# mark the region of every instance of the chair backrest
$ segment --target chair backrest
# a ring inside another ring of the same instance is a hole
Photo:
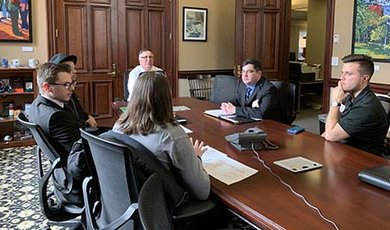
[[[25,114],[21,112],[18,116],[18,121],[22,124],[28,127],[32,134],[37,145],[38,176],[39,182],[39,201],[43,215],[50,221],[60,222],[65,221],[69,221],[63,225],[71,226],[77,224],[78,221],[72,222],[67,220],[73,219],[82,214],[82,208],[72,204],[63,204],[59,203],[53,205],[51,188],[48,192],[48,185],[50,178],[54,178],[53,183],[56,183],[54,177],[54,173],[58,172],[61,174],[68,175],[63,168],[66,161],[62,160],[57,152],[39,125],[29,122]],[[51,163],[49,169],[43,165],[42,152]],[[72,178],[68,178],[68,184],[72,184]],[[64,173],[60,173],[60,171]]]
[[[24,113],[20,112],[18,116],[18,121],[29,128],[33,136],[35,141],[39,147],[44,153],[47,158],[52,162],[61,157],[59,155],[53,146],[50,140],[48,139],[43,131],[40,126],[34,123],[28,121],[28,120]]]
[[[139,199],[139,215],[144,229],[151,230],[158,230],[162,229],[169,230],[173,228],[172,218],[167,206],[162,185],[161,180],[158,174],[154,173],[148,178],[142,187],[140,192]]]
[[[129,74],[131,71],[132,70],[128,70],[124,72],[123,80],[123,84],[124,90],[123,88],[124,92],[123,90],[124,94],[124,100],[127,101],[129,94],[127,86],[129,78]]]
[[[91,134],[81,129],[80,128],[86,158],[91,170],[92,177],[95,181],[98,187],[99,200],[101,205],[101,210],[98,218],[96,221],[98,227],[103,227],[108,225],[121,217],[132,204],[138,202],[139,188],[136,179],[132,157],[130,151],[132,150],[126,146]],[[123,229],[133,229],[134,225],[141,224],[138,222],[133,220],[126,223],[123,227]]]
[[[187,79],[189,84],[190,96],[197,99],[205,100],[209,100],[210,98],[211,91],[212,79],[211,75],[197,75],[193,76],[189,76]]]
[[[272,84],[277,88],[278,102],[278,109],[281,113],[281,116],[279,121],[284,123],[286,124],[290,124],[295,120],[296,116],[296,112],[294,111],[295,99],[295,90],[296,86],[293,84],[288,82],[278,81],[271,81]]]
[[[232,100],[236,93],[237,87],[239,80],[239,78],[235,76],[227,75],[216,75],[213,82],[210,101],[217,104],[221,104],[222,102],[226,102]]]
[[[378,95],[377,97],[380,101],[382,103],[382,107],[383,106],[388,117],[389,119],[390,115],[390,98],[385,96],[382,96]]]

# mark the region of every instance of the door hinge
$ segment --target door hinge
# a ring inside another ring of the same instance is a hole
[[[172,33],[169,33],[169,40],[172,40]]]
[[[58,38],[58,29],[55,29],[55,37]]]

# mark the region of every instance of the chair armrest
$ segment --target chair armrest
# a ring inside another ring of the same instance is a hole
[[[115,220],[109,224],[99,229],[104,230],[118,229],[128,221],[129,221],[134,212],[138,209],[138,203],[134,203],[130,205],[123,215],[119,217]]]
[[[172,217],[174,221],[187,221],[185,220],[191,219],[199,215],[203,215],[212,210],[216,207],[216,203],[210,200],[207,200],[203,201],[191,201],[175,209]]]

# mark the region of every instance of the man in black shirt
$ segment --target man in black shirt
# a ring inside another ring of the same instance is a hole
[[[338,86],[334,88],[331,98],[331,104],[325,126],[325,131],[322,135],[327,141],[343,141],[348,144],[371,153],[380,155],[384,141],[388,128],[388,122],[386,113],[381,103],[369,86],[369,82],[374,72],[374,63],[368,55],[352,54],[346,56],[342,59],[344,63],[342,67],[342,72]]]

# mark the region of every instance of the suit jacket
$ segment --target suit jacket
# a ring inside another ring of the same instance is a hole
[[[67,158],[74,142],[75,142],[81,138],[79,128],[85,128],[85,126],[69,109],[63,108],[51,101],[39,95],[33,102],[29,114],[29,120],[37,124],[42,128],[45,133],[51,140],[55,148],[61,156]]]
[[[247,86],[240,80],[238,85],[236,94],[234,98],[230,102],[236,106],[236,115],[239,116],[251,118],[274,119],[278,120],[279,116],[277,109],[278,100],[277,97],[277,90],[274,85],[263,76],[256,84],[254,89],[251,95],[247,101],[245,99],[246,90]]]
[[[61,107],[55,103],[39,95],[32,103],[29,113],[29,120],[39,125],[50,140],[60,157],[64,167],[60,169],[56,169],[54,173],[55,187],[54,191],[58,199],[63,203],[70,203],[82,206],[83,205],[82,194],[82,179],[76,177],[72,172],[78,172],[84,170],[86,175],[89,175],[89,170],[85,163],[85,160],[83,154],[77,155],[77,160],[75,156],[69,159],[77,163],[69,162],[68,157],[74,143],[81,138],[79,128],[85,128],[84,125],[70,109]],[[67,164],[75,168],[68,167]]]

